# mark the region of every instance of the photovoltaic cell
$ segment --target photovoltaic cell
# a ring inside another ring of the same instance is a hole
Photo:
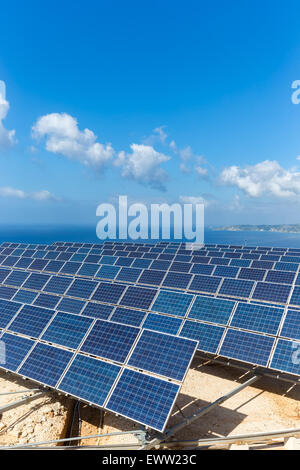
[[[210,275],[215,268],[213,265],[210,265],[197,263],[192,266],[191,273],[195,274],[199,274]]]
[[[44,287],[43,290],[50,293],[59,294],[64,294],[72,282],[73,280],[72,278],[64,276],[53,276],[49,281]]]
[[[86,262],[82,264],[82,266],[76,275],[93,277],[99,269],[99,267],[98,265],[93,263],[88,263]]]
[[[220,299],[211,298],[200,296],[196,296],[195,302],[194,302],[189,314],[188,317],[198,320],[207,321],[213,323],[223,324],[226,325],[232,312],[236,302]]]
[[[41,343],[38,343],[31,352],[19,370],[18,373],[29,378],[49,386],[54,387],[63,373],[73,354],[69,351],[61,349]]]
[[[176,380],[181,381],[183,380],[190,363],[193,357],[197,346],[197,342],[148,330],[144,330],[135,347],[128,362],[131,366]]]
[[[240,297],[244,297],[248,298],[251,292],[254,283],[253,281],[241,280],[228,279],[224,279],[221,288],[219,292],[220,294],[229,295]]]
[[[125,360],[140,330],[134,327],[117,324],[118,323],[106,322],[98,319],[81,347],[81,351],[85,352],[89,354],[112,360],[118,362],[123,363]]]
[[[76,297],[84,299],[88,299],[92,296],[91,295],[95,289],[97,287],[98,283],[94,281],[79,279],[75,279],[74,281],[66,293],[66,295],[72,297]]]
[[[10,287],[0,286],[0,299],[4,299],[9,300],[14,296],[18,289]]]
[[[280,335],[281,336],[292,339],[296,339],[300,340],[300,311],[298,310],[288,310],[288,311],[285,318]]]
[[[160,291],[151,309],[153,311],[179,316],[185,316],[186,313],[193,299],[193,295],[183,293],[179,293],[167,291]]]
[[[239,279],[247,279],[251,280],[262,281],[264,278],[265,274],[265,270],[261,269],[249,268],[241,268],[241,269],[238,276]]]
[[[139,327],[142,322],[145,316],[145,313],[141,311],[117,307],[110,320],[116,322],[121,323],[127,325],[135,326]]]
[[[29,339],[7,333],[6,333],[1,337],[1,341],[5,344],[5,362],[0,362],[0,366],[6,369],[11,371],[15,371],[19,366],[35,342]]]
[[[131,282],[136,282],[139,277],[142,271],[140,270],[142,269],[122,267],[120,271],[116,278],[116,280],[126,281]]]
[[[77,354],[75,358],[58,387],[58,389],[64,392],[80,398],[96,405],[103,406],[106,399],[118,375],[121,368],[115,364],[111,364],[89,357]]]
[[[113,306],[92,302],[87,302],[86,306],[82,312],[82,315],[86,315],[91,317],[105,320],[108,319],[114,308]]]
[[[162,315],[153,313],[149,313],[146,318],[142,326],[145,329],[147,329],[175,335],[177,334],[182,322],[182,320],[178,318],[169,317],[165,315]]]
[[[195,275],[195,276],[189,287],[189,289],[195,291],[212,293],[216,293],[221,281],[221,277],[215,277],[200,275]]]
[[[276,302],[286,303],[292,286],[287,285],[271,283],[262,282],[258,282],[252,296],[253,299],[265,300],[269,301]]]
[[[29,275],[30,274],[24,271],[20,271],[14,270],[16,271],[11,271],[11,274],[6,278],[5,283],[6,284],[14,286],[21,286],[27,278]]]
[[[60,297],[54,295],[46,294],[39,294],[34,303],[34,305],[51,309],[54,309],[58,302],[60,301]]]
[[[276,335],[279,327],[284,310],[280,308],[276,308],[251,304],[239,303],[239,304],[233,316],[230,326],[253,331]]]
[[[300,375],[300,366],[298,358],[300,347],[300,342],[284,340],[285,339],[278,339],[273,356],[270,367],[274,369],[289,373]]]
[[[120,305],[137,308],[146,309],[150,308],[150,306],[157,292],[155,289],[137,287],[129,286],[124,295],[120,301]]]
[[[125,368],[106,406],[107,409],[150,427],[159,431],[163,431],[176,398],[179,390],[179,385],[161,379],[136,372]]]
[[[13,321],[9,326],[9,331],[15,332],[26,335],[30,337],[38,338],[54,314],[54,311],[34,306],[28,305],[24,305],[17,315]]]
[[[85,302],[80,300],[68,298],[63,298],[60,302],[57,307],[58,310],[69,313],[79,314],[84,306],[85,306]]]
[[[225,329],[224,327],[217,326],[198,322],[186,320],[182,329],[179,336],[193,339],[199,341],[198,350],[211,353],[216,353],[223,334]]]
[[[126,287],[122,285],[109,283],[101,282],[97,289],[96,290],[92,298],[93,300],[110,303],[115,304],[117,304],[124,291]]]
[[[102,265],[98,271],[95,277],[97,278],[104,279],[114,279],[117,274],[120,270],[122,268],[118,267],[109,265]]]
[[[42,290],[43,287],[49,279],[50,277],[49,275],[37,273],[32,273],[26,281],[23,286],[25,288],[33,289],[34,290]]]
[[[47,328],[42,337],[43,340],[54,343],[58,345],[64,346],[70,348],[77,349],[92,323],[93,319],[76,315],[66,313],[58,312],[55,317]]]
[[[4,300],[0,300],[0,328],[5,328],[12,319],[19,309],[20,309],[22,304],[11,301]]]
[[[141,275],[138,282],[142,284],[156,285],[160,285],[165,275],[165,272],[157,270],[147,269],[145,269]]]
[[[38,294],[36,293],[38,292],[26,291],[28,290],[19,289],[13,298],[13,300],[22,303],[27,304],[31,304]]]
[[[214,276],[226,277],[235,278],[238,272],[238,268],[233,266],[220,266],[220,265],[215,267]]]
[[[188,285],[192,277],[192,274],[173,272],[168,272],[164,280],[162,285],[166,287],[171,287],[185,289]]]
[[[269,270],[271,271],[268,271],[267,276],[265,280],[267,282],[283,283],[288,284],[292,284],[294,280],[295,276],[295,273],[286,271],[273,270]]]
[[[275,338],[247,332],[229,329],[228,329],[221,348],[220,351],[220,355],[250,363],[263,366],[267,366],[268,361]]]

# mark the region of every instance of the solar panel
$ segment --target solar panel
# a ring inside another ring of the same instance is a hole
[[[157,292],[157,291],[153,289],[129,286],[121,300],[120,305],[137,308],[144,309],[148,309],[151,305],[154,298]]]
[[[191,361],[194,355],[197,346],[197,342],[148,330],[143,331],[129,359],[128,364],[139,369],[155,373],[181,382],[184,378]]]
[[[215,268],[214,266],[210,265],[197,263],[192,266],[191,273],[195,274],[199,274],[210,275]]]
[[[110,303],[115,304],[117,304],[124,291],[126,288],[126,286],[118,284],[116,284],[101,282],[92,297],[93,300]]]
[[[212,293],[216,293],[221,282],[222,278],[218,277],[214,277],[201,275],[195,275],[195,276],[189,288],[191,290],[195,291]]]
[[[0,328],[6,328],[8,324],[12,319],[20,308],[21,304],[15,302],[4,300],[0,300]]]
[[[63,298],[60,302],[57,307],[58,310],[69,313],[79,314],[85,305],[84,301],[68,298]]]
[[[77,354],[67,371],[58,387],[59,390],[102,407],[103,406],[118,375],[121,369],[120,367],[114,364],[110,364],[97,359]]]
[[[83,263],[80,269],[77,274],[81,276],[88,276],[93,277],[99,269],[99,267],[97,264],[89,263],[85,263],[87,262]]]
[[[162,432],[165,428],[170,413],[172,409],[179,391],[179,385],[174,383],[127,369],[124,369],[110,398],[106,406],[107,409],[128,418]]]
[[[0,299],[4,299],[9,300],[14,296],[17,291],[17,289],[15,288],[3,286],[0,286]]]
[[[281,330],[280,335],[281,336],[292,339],[296,339],[300,340],[300,311],[298,310],[293,310],[289,309],[287,312],[283,325]]]
[[[70,285],[72,283],[73,279],[65,276],[54,276],[52,277],[51,277],[48,283],[44,286],[43,291],[56,294],[64,294]]]
[[[232,312],[236,302],[220,299],[210,298],[201,296],[197,296],[190,311],[188,317],[198,320],[207,321],[213,323],[221,324],[226,325]]]
[[[292,286],[287,285],[272,283],[258,282],[255,288],[254,292],[252,296],[253,299],[263,300],[275,302],[286,303]]]
[[[249,297],[253,287],[254,283],[253,281],[242,280],[228,279],[224,279],[219,292],[221,294],[234,296],[241,297]]]
[[[185,316],[186,313],[193,299],[193,295],[181,293],[172,292],[168,291],[160,291],[151,309],[153,311],[174,315],[179,316]]]
[[[139,277],[141,273],[141,270],[142,269],[122,267],[116,278],[118,280],[132,282],[136,282]]]
[[[162,285],[166,287],[172,287],[184,289],[187,288],[188,285],[192,277],[192,274],[173,272],[168,272],[164,280]]]
[[[170,317],[163,315],[153,313],[149,313],[146,318],[142,326],[143,328],[169,334],[176,335],[182,323],[182,319]]]
[[[54,309],[60,299],[60,297],[54,295],[46,294],[39,294],[34,303],[34,305],[51,309]]]
[[[54,314],[54,311],[41,308],[29,305],[23,305],[23,306],[13,321],[9,326],[9,331],[15,332],[26,335],[30,337],[38,338]]]
[[[8,370],[12,371],[16,371],[19,366],[35,342],[30,339],[26,338],[7,333],[6,333],[1,337],[1,341],[5,344],[5,362],[0,365]]]
[[[157,270],[147,269],[145,269],[142,273],[139,279],[139,283],[153,285],[160,285],[165,275],[165,272]]]
[[[4,269],[0,269],[0,282],[1,282],[5,281],[3,280],[6,279],[11,272],[10,270]]]
[[[68,364],[73,354],[69,351],[45,344],[41,343],[37,343],[23,364],[18,371],[18,373],[31,379],[49,386],[54,387]]]
[[[245,279],[261,281],[264,279],[265,274],[265,270],[261,269],[249,268],[241,268],[241,269],[238,276],[239,279]]]
[[[226,328],[222,327],[198,322],[194,321],[186,320],[180,332],[180,336],[183,337],[193,339],[199,341],[198,350],[210,353],[216,353],[220,342],[224,332]]]
[[[284,310],[280,308],[276,308],[265,306],[242,303],[239,303],[231,321],[230,326],[253,331],[276,335],[283,315]]]
[[[23,285],[24,288],[27,288],[37,290],[42,290],[43,287],[49,279],[50,277],[49,275],[37,273],[32,273]]]
[[[87,302],[86,306],[82,312],[82,315],[90,316],[91,317],[106,320],[111,314],[114,308],[113,306],[92,302]]]
[[[13,286],[21,286],[27,278],[28,277],[30,273],[23,271],[19,271],[15,270],[17,271],[11,271],[11,274],[6,278],[5,283],[6,284]]]
[[[92,323],[93,319],[76,315],[66,313],[58,312],[50,324],[42,335],[42,339],[48,342],[74,349],[77,349]]]
[[[223,266],[217,265],[214,272],[214,276],[226,277],[235,278],[238,272],[238,268],[237,267],[229,266]]]
[[[28,290],[19,289],[13,298],[13,300],[18,302],[27,304],[31,304],[38,294],[36,293],[38,292],[26,291]]]
[[[124,362],[140,331],[138,328],[132,327],[110,322],[106,322],[98,319],[80,349],[82,351],[92,355],[122,363]]]
[[[267,366],[268,361],[275,338],[247,332],[230,329],[228,329],[225,336],[223,343],[220,350],[220,355],[243,361],[245,362],[263,366]]]
[[[277,342],[274,353],[271,363],[271,368],[285,372],[300,375],[300,361],[299,357],[300,347],[300,342],[286,340],[282,339],[278,339]]]
[[[119,308],[116,308],[110,320],[116,322],[121,323],[127,325],[136,326],[140,326],[145,316],[145,313],[137,310],[130,309],[118,307]]]
[[[265,281],[270,282],[280,283],[291,284],[293,283],[295,277],[295,273],[286,271],[273,270],[269,270],[267,274]]]
[[[94,281],[79,279],[75,279],[72,284],[69,288],[66,293],[67,296],[80,298],[83,299],[89,299],[94,291],[98,285],[98,283]]]

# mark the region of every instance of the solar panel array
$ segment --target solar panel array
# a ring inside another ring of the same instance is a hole
[[[123,415],[161,431],[165,425],[196,347],[201,351],[300,376],[300,367],[296,352],[300,349],[300,250],[292,249],[222,245],[208,245],[198,250],[187,250],[184,244],[161,242],[154,244],[109,243],[93,244],[58,242],[52,245],[33,245],[3,243],[0,247],[0,333],[8,346],[8,365],[7,369],[86,401]]]

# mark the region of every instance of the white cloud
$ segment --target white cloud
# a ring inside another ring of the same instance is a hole
[[[207,169],[200,166],[201,165],[196,165],[195,168],[196,173],[201,177],[207,176],[208,172],[208,170]]]
[[[5,84],[4,82],[0,80],[0,150],[4,149],[13,145],[15,142],[14,143],[15,130],[11,130],[9,131],[5,129],[3,124],[2,122],[6,117],[9,110],[9,104],[7,100],[6,99],[6,89]]]
[[[167,127],[165,126],[161,126],[154,129],[152,135],[142,140],[145,145],[153,145],[156,143],[166,144],[166,140],[168,136],[168,134],[163,130]]]
[[[39,118],[32,129],[32,134],[35,139],[46,137],[46,149],[50,152],[62,155],[70,159],[78,161],[87,166],[100,170],[110,161],[114,154],[114,150],[109,143],[105,145],[97,142],[97,137],[90,129],[79,130],[77,120],[66,113],[52,113]]]
[[[54,200],[58,199],[48,191],[47,190],[43,190],[36,192],[31,192],[31,193],[23,191],[24,190],[17,189],[10,187],[0,187],[0,197],[16,198],[21,199],[28,199],[40,201]]]
[[[184,204],[195,204],[193,205],[200,204],[204,204],[205,209],[206,208],[212,205],[216,202],[214,198],[210,197],[206,198],[207,197],[197,196],[180,196],[179,199],[180,202]]]
[[[132,153],[126,153],[122,150],[118,155],[118,157],[115,162],[115,165],[121,168],[121,174],[123,177],[130,178],[142,184],[147,184],[152,187],[157,189],[164,190],[164,183],[168,176],[165,170],[160,165],[170,160],[170,157],[158,152],[151,146],[140,144],[132,144],[131,146]]]
[[[220,177],[222,183],[229,185],[236,186],[242,190],[246,195],[255,198],[260,197],[265,194],[282,198],[292,198],[300,195],[300,172],[293,168],[289,170],[284,169],[277,161],[272,161],[266,160],[255,165],[242,168],[238,166],[231,166],[223,170]]]

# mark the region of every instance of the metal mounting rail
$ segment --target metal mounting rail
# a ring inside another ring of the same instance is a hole
[[[0,407],[0,416],[5,412],[9,410],[13,409],[19,406],[21,406],[46,394],[50,392],[48,391],[38,391],[40,392],[33,394],[35,395],[21,397],[23,398],[19,400],[8,404],[2,407]]]

